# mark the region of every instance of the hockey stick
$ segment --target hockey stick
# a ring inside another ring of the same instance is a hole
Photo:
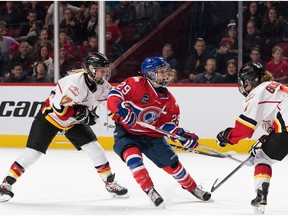
[[[217,154],[210,153],[206,152],[199,151],[194,149],[188,148],[187,148],[180,146],[172,144],[170,144],[173,148],[178,149],[189,152],[197,154],[201,154],[202,155],[215,157],[219,158],[223,158],[223,157]]]
[[[144,122],[138,121],[137,120],[137,124],[141,125],[143,127],[148,128],[152,130],[156,131],[163,134],[174,138],[180,140],[186,140],[186,138],[180,136],[169,132],[162,129],[156,127],[150,124]],[[228,158],[241,163],[244,162],[240,160],[227,154],[220,152],[216,151],[215,149],[211,148],[208,147],[198,143],[198,146],[204,149],[212,152],[224,158]]]
[[[215,181],[211,188],[211,192],[213,192],[222,185],[234,174],[249,161],[254,157],[251,155],[239,165],[230,173],[220,182],[216,185],[217,180],[218,182],[218,177]]]
[[[105,126],[109,128],[115,128],[117,126],[107,123],[109,122],[105,122],[104,125]]]

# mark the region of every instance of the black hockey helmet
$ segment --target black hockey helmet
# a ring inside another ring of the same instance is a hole
[[[261,83],[261,78],[263,77],[264,73],[264,69],[261,63],[247,63],[239,70],[238,75],[238,86],[240,93],[246,97],[251,91]]]
[[[105,79],[107,82],[110,78],[111,77],[110,62],[106,56],[100,53],[90,53],[89,56],[84,59],[83,63],[83,67],[91,78],[97,84],[103,84]],[[100,69],[101,69],[105,71],[103,77],[97,77],[96,72]]]

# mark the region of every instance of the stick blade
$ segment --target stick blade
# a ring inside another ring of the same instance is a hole
[[[215,186],[216,182],[217,184],[218,179],[218,177],[214,182],[211,188],[211,192],[213,192],[218,188],[216,187]]]

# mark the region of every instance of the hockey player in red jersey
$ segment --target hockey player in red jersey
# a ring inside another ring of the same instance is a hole
[[[110,91],[107,102],[108,109],[113,113],[112,118],[115,122],[116,128],[114,132],[114,150],[128,166],[134,178],[141,188],[149,197],[155,206],[159,206],[164,200],[156,190],[143,161],[142,153],[156,165],[170,175],[186,190],[201,200],[206,201],[210,199],[211,194],[200,189],[181,163],[177,155],[165,139],[163,134],[141,126],[137,122],[145,122],[160,128],[166,131],[185,137],[186,141],[180,141],[182,145],[188,148],[193,148],[197,147],[198,136],[178,126],[179,114],[179,108],[174,97],[166,87],[170,80],[170,68],[168,63],[161,57],[148,57],[142,62],[141,69],[142,76],[129,77],[120,84]]]
[[[83,150],[92,161],[99,175],[103,181],[108,192],[114,197],[128,197],[127,193],[127,189],[120,185],[114,180],[115,176],[112,172],[108,161],[103,150],[90,126],[95,124],[98,116],[95,112],[97,106],[102,104],[106,106],[107,98],[108,94],[111,89],[110,85],[107,81],[110,77],[110,63],[106,56],[99,53],[95,53],[86,58],[83,63],[84,69],[80,72],[70,75],[60,79],[48,98],[46,100],[42,108],[36,116],[32,124],[25,151],[21,154],[11,166],[4,180],[0,186],[0,202],[4,202],[9,200],[15,195],[12,191],[12,186],[22,174],[46,152],[50,143],[59,131],[63,131],[65,135],[77,150]]]
[[[243,113],[236,119],[234,128],[228,128],[217,135],[217,141],[220,147],[224,147],[228,144],[236,144],[241,140],[247,138],[251,138],[256,129],[260,126],[269,134],[267,135],[263,135],[255,145],[253,145],[250,151],[251,155],[254,156],[254,164],[255,168],[254,173],[254,186],[256,194],[256,198],[251,201],[251,205],[263,213],[265,205],[267,205],[267,198],[270,181],[272,174],[272,164],[277,161],[281,161],[288,153],[288,135],[287,131],[288,121],[288,88],[280,83],[272,81],[273,77],[269,72],[264,70],[261,64],[257,63],[248,63],[241,68],[238,74],[239,91],[245,96],[245,107]]]

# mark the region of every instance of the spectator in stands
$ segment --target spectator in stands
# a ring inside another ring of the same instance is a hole
[[[6,23],[6,28],[10,30],[10,29],[17,28],[23,20],[23,19],[25,16],[22,11],[21,11],[14,6],[15,1],[6,1],[5,6],[6,7],[2,9],[0,13],[0,20],[5,21]]]
[[[250,19],[247,23],[247,33],[245,38],[243,41],[243,60],[244,62],[248,62],[250,57],[250,51],[252,47],[259,47],[262,51],[264,48],[264,40],[259,31],[256,27],[255,22],[251,20]]]
[[[48,31],[47,29],[41,29],[39,33],[39,38],[38,42],[34,45],[34,53],[36,53],[37,54],[42,46],[47,46],[49,50],[52,50],[53,48],[53,41],[51,40],[49,40],[49,36]]]
[[[119,27],[123,36],[122,40],[121,41],[121,45],[124,51],[128,49],[132,46],[134,42],[135,32],[135,28],[134,24],[136,19],[136,11],[135,2],[123,1],[119,1],[119,2],[112,11],[111,11],[114,17],[115,23],[116,25],[117,23]]]
[[[282,48],[278,46],[274,46],[272,50],[272,55],[273,59],[266,64],[266,70],[268,70],[272,74],[276,81],[283,83],[287,83],[288,81],[288,63],[283,58],[283,50]]]
[[[37,1],[29,1],[26,9],[24,10],[27,11],[31,10],[35,11],[36,15],[37,21],[40,22],[44,25],[45,21],[46,13],[47,15],[47,9],[49,8],[45,8],[45,5],[44,7],[43,2]]]
[[[72,44],[68,38],[67,31],[63,29],[60,29],[59,34],[59,41],[60,45],[64,45],[66,48],[67,52],[71,54],[73,49]]]
[[[107,56],[109,60],[113,62],[115,60],[122,55],[123,51],[123,49],[121,45],[120,46],[120,42],[122,38],[122,34],[120,29],[119,29],[118,25],[114,23],[114,19],[112,14],[111,13],[107,13],[106,16],[106,38],[107,52]]]
[[[283,37],[282,38],[283,42],[288,42],[288,22],[286,22],[285,27],[283,31]]]
[[[136,10],[136,18],[135,25],[136,29],[135,36],[135,42],[139,41],[140,40],[156,27],[161,21],[162,17],[162,12],[158,2],[154,1],[142,1],[137,5]]]
[[[7,64],[11,56],[16,50],[16,49],[18,50],[19,43],[11,37],[5,36],[6,31],[6,27],[5,22],[1,21],[0,24],[0,77],[3,77],[6,71],[7,69],[8,71]]]
[[[176,84],[174,83],[180,83],[180,80],[178,78],[178,71],[174,69],[172,69],[170,70],[171,78],[171,79],[169,83],[171,84],[172,83]]]
[[[9,73],[6,74],[3,80],[3,82],[10,83],[27,83],[31,82],[31,77],[24,72],[23,69],[22,64],[18,62],[13,62],[12,66],[11,64],[11,69]]]
[[[66,1],[59,1],[59,22],[61,23],[63,19],[63,16],[64,12],[63,12],[65,8],[70,8],[74,14],[80,13],[84,13],[86,9],[87,8],[82,8],[74,6],[70,4]],[[45,19],[45,26],[43,27],[49,28],[47,27],[51,28],[54,24],[53,16],[54,12],[54,3],[52,3],[48,9],[47,12]]]
[[[51,83],[53,82],[53,78],[48,74],[47,69],[48,69],[46,64],[45,63],[40,61],[36,63],[33,69],[33,73],[32,80],[31,82],[42,83]]]
[[[86,19],[84,20],[83,24],[83,28],[85,31],[86,32],[82,33],[86,35],[86,38],[94,36],[94,37],[98,35],[98,3],[96,2],[91,2],[88,8],[88,15]]]
[[[225,74],[227,62],[232,59],[235,59],[235,54],[232,52],[229,51],[232,49],[232,43],[230,38],[222,38],[219,44],[219,46],[216,50],[215,58],[216,59],[218,72],[222,74],[223,75]]]
[[[18,52],[16,52],[14,56],[10,59],[10,64],[8,65],[12,65],[15,63],[13,62],[21,63],[22,65],[23,70],[31,77],[32,75],[32,66],[35,60],[35,58],[32,47],[27,41],[22,41],[21,43],[20,41]]]
[[[175,69],[177,72],[179,69],[178,62],[174,55],[174,51],[173,47],[171,43],[165,43],[162,48],[162,55],[161,55],[169,64],[171,69]]]
[[[264,69],[266,65],[264,60],[261,57],[261,50],[257,47],[252,47],[250,51],[250,59],[249,63],[260,63],[263,67]]]
[[[47,71],[48,75],[51,75],[49,76],[54,77],[54,63],[53,58],[50,57],[49,54],[50,51],[47,46],[42,46],[39,50],[38,54],[37,52],[36,62],[35,60],[33,65],[35,68],[35,65],[39,62],[43,62],[45,63],[47,67]]]
[[[59,58],[60,74],[60,78],[64,78],[62,77],[67,76],[67,71],[69,71],[76,68],[75,67],[77,62],[74,61],[74,57],[70,54],[67,53],[66,47],[62,45],[59,50]],[[84,57],[83,59],[82,57],[82,63],[83,61]],[[80,68],[80,65],[79,66]]]
[[[238,39],[237,28],[236,24],[234,20],[230,20],[230,21],[227,26],[226,31],[224,38],[229,38],[231,43],[230,44],[230,49],[227,51],[231,54],[234,55],[234,58],[237,58],[238,52]],[[223,39],[222,37],[221,41]]]
[[[186,59],[183,74],[183,80],[182,78],[181,82],[193,82],[194,79],[196,75],[204,71],[205,67],[206,60],[213,56],[207,51],[206,50],[206,44],[204,39],[202,38],[197,38],[194,43],[192,54]]]
[[[262,31],[265,42],[264,56],[267,60],[269,59],[271,55],[271,51],[273,47],[282,41],[283,33],[283,31],[285,27],[285,23],[282,16],[281,18],[278,13],[278,12],[275,7],[271,6],[273,7],[268,8],[265,14],[264,15],[263,20]]]
[[[83,43],[82,30],[82,26],[79,20],[77,19],[76,18],[71,9],[66,7],[63,11],[64,13],[62,22],[60,24],[60,28],[66,30],[69,41],[74,45],[78,45]]]
[[[232,59],[227,62],[226,73],[223,77],[223,82],[226,83],[238,83],[237,67],[237,63],[236,60]]]
[[[26,41],[33,46],[37,43],[38,39],[38,34],[42,28],[42,23],[38,23],[36,22],[37,18],[36,12],[31,10],[27,11],[27,17],[26,15],[27,20],[22,26],[19,35],[19,37],[15,38],[17,41],[21,41],[25,40]]]
[[[222,75],[220,73],[216,72],[217,67],[216,64],[216,60],[212,58],[208,58],[206,61],[205,67],[205,71],[195,76],[194,83],[223,83]]]
[[[134,24],[136,17],[136,9],[134,4],[132,3],[134,2],[124,1],[119,1],[119,2],[112,11],[113,17],[114,15],[115,23],[121,28],[125,26],[134,26]]]
[[[243,26],[245,29],[246,25],[247,27],[248,21],[253,21],[255,23],[255,27],[258,29],[261,29],[262,25],[262,15],[258,9],[258,5],[257,2],[253,1],[252,0],[249,4],[248,9],[244,11],[243,16]]]

